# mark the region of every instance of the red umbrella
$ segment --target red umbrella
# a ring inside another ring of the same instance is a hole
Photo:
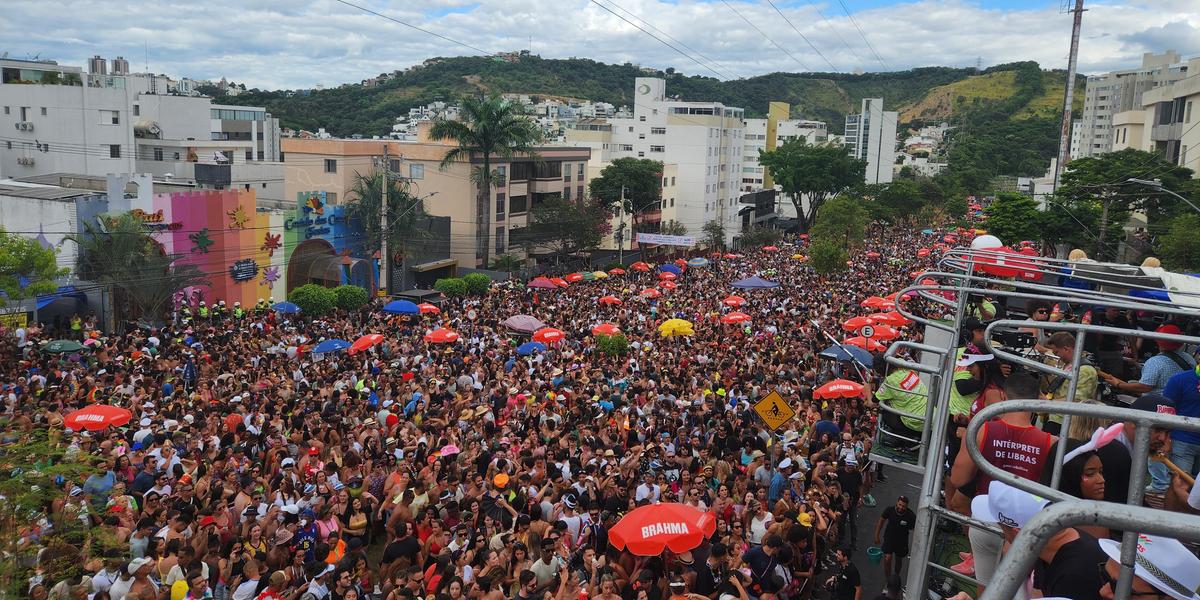
[[[740,307],[746,304],[746,300],[739,296],[734,295],[730,295],[721,302],[727,306],[734,307]]]
[[[780,249],[776,246],[773,245],[763,246],[762,250],[766,252],[776,252]]]
[[[858,316],[849,319],[842,324],[843,329],[847,331],[857,331],[863,327],[873,325],[875,324],[874,318]]]
[[[423,303],[418,305],[418,307],[420,314],[440,314],[441,309],[435,305],[428,303]]]
[[[882,313],[874,313],[867,316],[876,323],[893,327],[900,327],[912,323],[897,311]]]
[[[618,275],[623,275],[627,272],[621,268],[617,267],[609,270],[608,274],[613,276]]]
[[[658,274],[658,278],[661,280],[671,281],[676,280],[678,276],[674,273],[669,271],[663,271]]]
[[[686,268],[687,264],[687,260],[682,258],[681,258],[674,260],[674,264],[681,267]]]
[[[539,276],[530,281],[527,285],[529,288],[542,289],[554,289],[556,286],[553,281],[543,276]]]
[[[798,237],[801,239],[805,240],[809,239],[809,235],[807,234],[802,234]]]
[[[890,326],[881,324],[873,327],[872,335],[869,337],[873,340],[877,340],[888,341],[896,339],[900,334],[900,332]]]
[[[380,343],[384,340],[384,336],[380,334],[366,334],[357,339],[351,346],[349,349],[350,353],[352,354],[366,350]]]
[[[648,288],[639,293],[640,295],[646,298],[657,298],[661,296],[661,292],[656,289],[652,288]]]
[[[862,397],[863,389],[863,385],[849,380],[841,379],[835,379],[823,385],[813,392],[814,398],[819,399],[852,398]]]
[[[717,259],[721,258],[722,256],[721,252],[717,251],[718,252],[713,252],[709,254],[710,258]]]
[[[879,252],[871,251],[866,253],[866,257],[869,258],[878,258],[882,256]]]
[[[565,280],[569,283],[576,283],[584,280],[584,276],[580,273],[576,272],[577,273],[572,273],[565,276]]]
[[[889,310],[894,308],[894,303],[884,298],[877,296],[871,296],[862,302],[861,306],[868,308],[873,308],[879,310]]]
[[[132,414],[129,410],[115,406],[98,404],[86,407],[68,414],[64,420],[65,426],[73,431],[77,431],[85,429],[93,431],[103,430],[109,427],[118,427],[128,424],[131,420]]]
[[[980,210],[983,208],[982,205],[978,204],[973,204],[969,205],[969,208],[973,210]]]
[[[949,244],[957,243],[958,241],[957,237],[953,235],[947,235],[943,237],[943,241]]]
[[[922,258],[927,257],[930,255],[930,250],[926,248],[920,248],[917,252],[917,256]]]
[[[626,550],[637,556],[656,556],[667,550],[677,553],[693,550],[716,531],[716,519],[713,513],[705,512],[684,504],[676,503],[646,504],[628,513],[609,531],[609,541],[619,550]]]
[[[561,288],[565,288],[569,286],[567,281],[560,277],[556,277],[549,280],[556,286]]]
[[[646,272],[650,271],[651,267],[649,264],[641,261],[633,263],[629,267],[633,270],[641,272]]]
[[[613,336],[621,333],[620,328],[613,324],[609,323],[602,323],[592,328],[592,334],[595,335]]]
[[[884,299],[890,301],[894,303],[899,293],[900,292],[892,292],[892,293],[884,297]]]
[[[453,343],[458,341],[460,337],[459,334],[449,329],[443,328],[439,328],[424,337],[426,342],[437,343]]]
[[[871,352],[877,352],[885,350],[886,348],[883,344],[873,339],[870,339],[859,336],[855,336],[843,340],[843,344],[855,346]]]
[[[609,305],[615,305],[619,306],[623,303],[621,299],[615,296],[611,295],[600,297],[599,302],[600,304]]]
[[[664,280],[659,283],[659,287],[670,290],[677,289],[678,285],[672,281],[668,280]]]
[[[745,313],[739,312],[731,312],[721,317],[719,322],[726,324],[736,324],[750,321],[751,317]]]
[[[740,255],[732,253],[727,253],[723,255],[723,258],[728,259],[734,259],[739,257]]]
[[[551,344],[561,341],[566,337],[563,331],[555,328],[545,327],[534,332],[532,339],[535,341],[547,344]]]

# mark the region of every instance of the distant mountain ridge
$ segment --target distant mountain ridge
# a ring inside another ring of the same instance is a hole
[[[1061,105],[1063,71],[1042,71],[1043,87],[1033,98],[1023,94],[1016,72],[1038,67],[1035,62],[995,66],[981,73],[972,68],[926,67],[896,72],[855,74],[839,73],[775,73],[744,79],[724,81],[709,77],[683,75],[672,70],[654,71],[630,64],[614,65],[581,58],[546,59],[533,55],[508,55],[507,59],[483,57],[432,58],[423,65],[403,71],[374,86],[352,84],[333,89],[303,92],[251,90],[234,97],[222,97],[224,103],[264,106],[287,127],[314,131],[321,127],[338,136],[387,134],[396,117],[407,115],[409,108],[482,91],[577,98],[631,106],[636,76],[666,77],[668,94],[687,100],[710,100],[744,108],[748,117],[764,116],[771,100],[791,103],[792,117],[827,121],[831,132],[842,132],[846,114],[857,112],[862,97],[884,97],[887,109],[901,111],[900,123],[946,121],[968,108],[997,104],[1012,112],[1011,118],[1053,118]],[[1078,84],[1076,97],[1082,102],[1082,84]]]

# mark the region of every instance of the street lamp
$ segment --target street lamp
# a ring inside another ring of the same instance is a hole
[[[1164,188],[1160,179],[1149,180],[1134,178],[1128,178],[1126,182],[1145,186],[1157,189],[1177,198],[1185,203],[1200,214],[1200,207],[1198,207],[1182,195]]]

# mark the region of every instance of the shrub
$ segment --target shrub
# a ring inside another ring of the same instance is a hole
[[[369,301],[370,297],[369,293],[362,287],[350,285],[343,285],[333,289],[337,297],[337,306],[342,309],[347,311],[351,311],[359,309]]]
[[[823,275],[845,270],[848,257],[847,251],[836,243],[825,240],[813,242],[809,249],[809,263],[816,272]]]
[[[492,279],[483,273],[470,273],[462,278],[465,288],[467,294],[474,295],[486,295],[492,285]]]
[[[449,297],[459,297],[467,294],[467,283],[461,278],[442,278],[435,281],[434,289]]]
[[[332,289],[316,284],[306,284],[292,290],[288,295],[288,300],[298,305],[304,315],[312,317],[319,317],[333,310],[338,304],[338,294]]]
[[[629,343],[626,337],[622,333],[610,336],[606,336],[602,335],[597,337],[597,349],[604,354],[611,356],[621,356],[625,354],[629,351]]]

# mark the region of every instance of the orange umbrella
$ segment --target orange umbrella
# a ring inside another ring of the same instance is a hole
[[[621,333],[620,328],[613,324],[609,323],[602,323],[592,328],[592,334],[595,335],[613,336]]]
[[[730,295],[721,302],[727,306],[734,307],[740,307],[746,304],[746,300],[739,296],[734,295]]]
[[[886,348],[883,344],[873,339],[866,338],[859,336],[855,336],[843,340],[843,344],[855,346],[871,352],[877,352],[885,350]]]
[[[648,288],[640,292],[640,295],[646,298],[657,298],[661,296],[661,292],[656,289],[652,288]]]
[[[93,431],[103,430],[109,427],[118,427],[128,424],[132,418],[132,414],[129,410],[115,406],[95,404],[68,414],[64,419],[65,426],[74,431],[79,431],[85,429]]]
[[[732,253],[727,253],[723,255],[723,258],[728,259],[732,259],[739,258],[740,255]]]
[[[884,298],[877,296],[871,296],[862,302],[861,306],[869,308],[873,308],[879,310],[889,310],[894,308],[894,303]]]
[[[930,254],[930,250],[926,248],[920,248],[917,252],[917,256],[922,258],[924,257],[928,257]]]
[[[349,352],[352,354],[366,350],[380,343],[384,340],[384,336],[380,334],[366,334],[357,339],[349,348]]]
[[[667,271],[663,271],[658,274],[658,278],[661,280],[671,281],[676,280],[678,276],[674,273]]]
[[[619,306],[623,303],[621,299],[615,296],[611,295],[607,295],[600,298],[598,302],[605,305],[615,305]]]
[[[762,250],[768,252],[776,252],[780,249],[776,246],[773,245],[763,246]]]
[[[565,280],[569,283],[576,283],[584,280],[584,276],[580,273],[576,272],[577,273],[572,273],[565,276]]]
[[[456,342],[460,339],[460,335],[458,333],[446,328],[439,328],[423,337],[426,342],[437,343],[452,343]]]
[[[639,262],[632,263],[629,267],[633,270],[641,272],[646,272],[650,271],[651,267],[648,263],[637,261]]]
[[[716,513],[706,512],[685,504],[677,503],[646,504],[626,514],[608,533],[608,540],[619,550],[625,550],[637,556],[658,556],[667,549],[677,554],[695,549],[716,530]]]
[[[418,307],[420,314],[440,314],[441,309],[435,305],[428,303],[423,303],[418,305]]]
[[[609,275],[623,275],[627,273],[623,268],[616,267],[608,271]]]
[[[555,343],[563,340],[566,336],[562,330],[550,327],[545,327],[534,332],[532,339],[535,341],[547,344]]]
[[[679,258],[674,261],[674,265],[675,264],[681,267],[686,267],[687,265],[687,260],[682,258]]]
[[[672,281],[664,280],[659,283],[659,287],[670,290],[677,289],[678,285]]]
[[[866,253],[866,257],[869,258],[878,258],[882,256],[879,252],[871,251]]]
[[[556,286],[561,288],[565,288],[569,286],[568,282],[564,279],[560,277],[556,277],[549,280]]]
[[[868,318],[878,324],[887,325],[893,327],[900,327],[908,324],[911,322],[897,311],[884,313],[884,312],[869,314]]]
[[[849,319],[842,324],[843,329],[847,331],[857,331],[865,326],[875,325],[875,321],[869,317],[858,316]]]
[[[726,324],[736,324],[750,321],[751,317],[745,313],[739,312],[731,312],[721,317],[719,322]]]
[[[863,392],[863,385],[849,380],[841,379],[835,379],[823,385],[813,392],[813,397],[817,399],[856,398],[861,396]]]
[[[876,340],[889,341],[897,338],[901,333],[889,325],[881,325],[872,326],[872,334],[869,339]]]

